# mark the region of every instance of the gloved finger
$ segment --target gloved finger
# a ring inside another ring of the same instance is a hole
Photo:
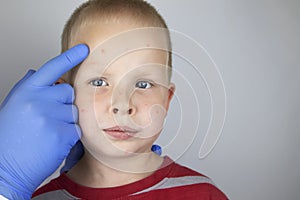
[[[65,165],[61,168],[60,174],[61,173],[68,171],[80,160],[84,153],[84,151],[83,146],[81,141],[79,140],[72,148],[65,161]]]
[[[59,84],[47,89],[43,94],[45,98],[50,98],[55,101],[65,104],[71,104],[73,103],[75,99],[74,90],[71,85],[67,84],[63,83],[65,84]]]
[[[34,85],[37,86],[50,86],[54,83],[64,74],[71,69],[76,66],[80,63],[87,57],[89,53],[89,49],[87,45],[81,44],[75,46],[58,56],[52,59],[46,63],[29,79],[29,83]]]
[[[0,109],[2,109],[6,104],[15,91],[19,88],[20,85],[30,77],[31,77],[31,75],[35,73],[35,70],[32,70],[32,69],[28,71],[22,79],[18,81],[10,91],[6,97],[3,101],[1,105],[0,104]]]
[[[161,156],[162,152],[162,150],[160,146],[155,144],[153,144],[151,150],[153,152],[160,156]]]
[[[59,137],[61,142],[61,145],[68,146],[70,146],[70,150],[72,148],[81,137],[81,130],[78,124],[74,124],[64,123],[60,130],[61,130]]]
[[[74,124],[78,123],[78,111],[76,105],[70,104],[65,104],[55,103],[50,105],[43,109],[43,113],[48,116],[61,122],[64,122],[70,124]]]

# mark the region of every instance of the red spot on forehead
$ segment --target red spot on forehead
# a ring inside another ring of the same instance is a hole
[[[101,49],[101,53],[105,53],[105,49]]]

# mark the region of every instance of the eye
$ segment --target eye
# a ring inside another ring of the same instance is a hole
[[[148,89],[152,87],[154,85],[148,81],[138,81],[135,86],[138,88],[143,89]]]
[[[89,82],[89,84],[91,84],[93,86],[97,87],[108,86],[108,83],[105,81],[101,79],[96,79]]]

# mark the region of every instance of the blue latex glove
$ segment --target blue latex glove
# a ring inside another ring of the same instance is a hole
[[[66,159],[65,164],[60,171],[62,173],[69,171],[76,163],[80,160],[84,153],[83,146],[82,142],[80,140],[75,144],[77,145],[74,145]]]
[[[73,105],[74,97],[74,93],[73,89],[70,85],[66,84],[53,85],[54,82],[66,72],[83,61],[87,56],[89,51],[87,45],[78,45],[46,63],[38,71],[30,70],[20,82],[14,87],[0,107],[0,194],[10,199],[29,199],[36,188],[50,175],[56,170],[67,155],[72,147],[80,138],[80,129],[77,124],[78,116],[76,107]]]
[[[151,150],[158,155],[161,156],[162,152],[162,150],[160,146],[155,144],[153,145],[152,146]]]

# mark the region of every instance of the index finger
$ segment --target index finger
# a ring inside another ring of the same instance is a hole
[[[56,57],[50,60],[46,63],[34,74],[30,77],[28,81],[32,84],[36,85],[37,86],[49,86],[51,85],[64,74],[71,69],[76,66],[80,63],[87,57],[89,53],[89,49],[87,45],[83,44],[80,44],[73,47]]]

